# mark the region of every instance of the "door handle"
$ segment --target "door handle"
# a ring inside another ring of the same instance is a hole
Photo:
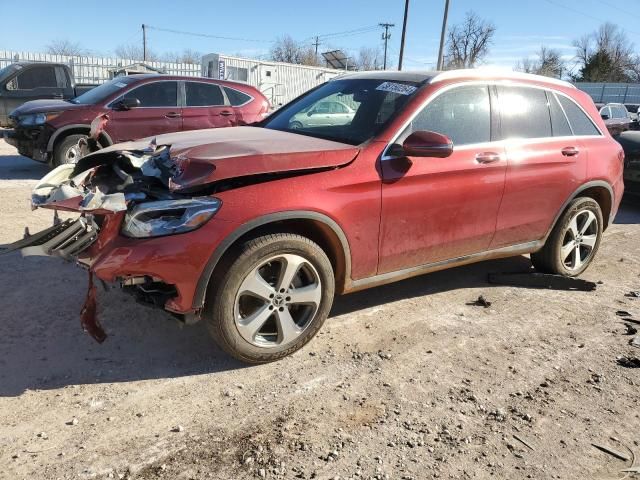
[[[181,114],[177,112],[169,112],[164,116],[167,118],[176,118],[181,117]]]
[[[579,150],[577,148],[573,147],[566,147],[561,150],[562,155],[570,157],[572,156],[576,156],[579,154]]]
[[[229,116],[233,115],[233,112],[226,110],[224,110],[220,112],[220,115],[223,116]]]
[[[487,164],[497,162],[501,160],[501,158],[500,154],[493,152],[483,152],[478,154],[477,154],[475,158],[477,162],[483,164]]]

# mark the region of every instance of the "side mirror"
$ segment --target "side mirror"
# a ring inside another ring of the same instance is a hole
[[[419,157],[429,157],[444,158],[450,156],[453,151],[453,142],[445,135],[430,131],[417,131],[410,134],[404,141],[402,145],[405,155]]]
[[[124,111],[139,107],[140,103],[139,99],[135,98],[125,98],[120,100],[113,104],[113,109],[119,111]]]
[[[601,116],[602,119],[605,120],[609,120],[610,118],[610,116],[608,114],[604,113],[602,113]]]

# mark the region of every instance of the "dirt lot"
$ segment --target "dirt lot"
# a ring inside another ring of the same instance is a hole
[[[627,310],[640,320],[640,301],[624,295],[640,288],[640,206],[625,205],[605,237],[597,260],[583,278],[601,282],[593,292],[500,287],[487,283],[487,272],[523,271],[531,267],[526,256],[455,269],[339,298],[322,333],[302,351],[275,364],[248,368],[226,357],[209,339],[203,326],[182,327],[165,314],[139,305],[117,289],[100,292],[100,317],[110,336],[101,346],[81,332],[78,314],[86,291],[87,273],[76,267],[50,258],[22,258],[15,253],[0,258],[0,477],[10,479],[158,478],[171,479],[314,478],[318,479],[537,478],[587,479],[623,478],[640,450],[640,371],[617,364],[617,356],[640,357],[616,310]],[[31,185],[46,172],[44,167],[16,155],[4,142],[0,142],[0,244],[20,238],[26,224],[34,231],[50,225],[52,212],[30,211],[28,198]],[[594,448],[592,442],[610,447],[629,459],[624,461]],[[493,303],[489,308],[467,305],[481,295]]]

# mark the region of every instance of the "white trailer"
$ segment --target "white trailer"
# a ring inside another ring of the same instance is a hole
[[[340,70],[277,62],[234,57],[215,53],[202,56],[202,75],[206,77],[244,82],[257,88],[268,98],[274,108],[278,108],[310,89],[344,72]]]

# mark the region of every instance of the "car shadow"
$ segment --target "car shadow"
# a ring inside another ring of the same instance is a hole
[[[4,319],[0,324],[0,397],[17,396],[28,390],[50,390],[72,385],[114,383],[143,380],[175,378],[189,375],[208,374],[249,367],[233,359],[220,350],[210,338],[203,323],[185,327],[163,311],[141,305],[117,288],[99,289],[98,302],[98,316],[109,337],[101,346],[81,331],[79,314],[87,289],[87,273],[71,264],[63,264],[58,259],[32,257],[23,259],[16,253],[0,256],[0,284],[9,286],[0,298],[0,310]],[[519,256],[451,269],[336,298],[331,316],[335,317],[390,302],[452,290],[471,288],[489,289],[496,286],[488,283],[487,276],[489,272],[522,272],[532,270],[528,257]],[[474,301],[478,294],[470,292],[468,301]]]
[[[50,170],[47,164],[40,163],[20,155],[16,154],[9,155],[0,155],[0,180],[38,180],[44,176]]]

